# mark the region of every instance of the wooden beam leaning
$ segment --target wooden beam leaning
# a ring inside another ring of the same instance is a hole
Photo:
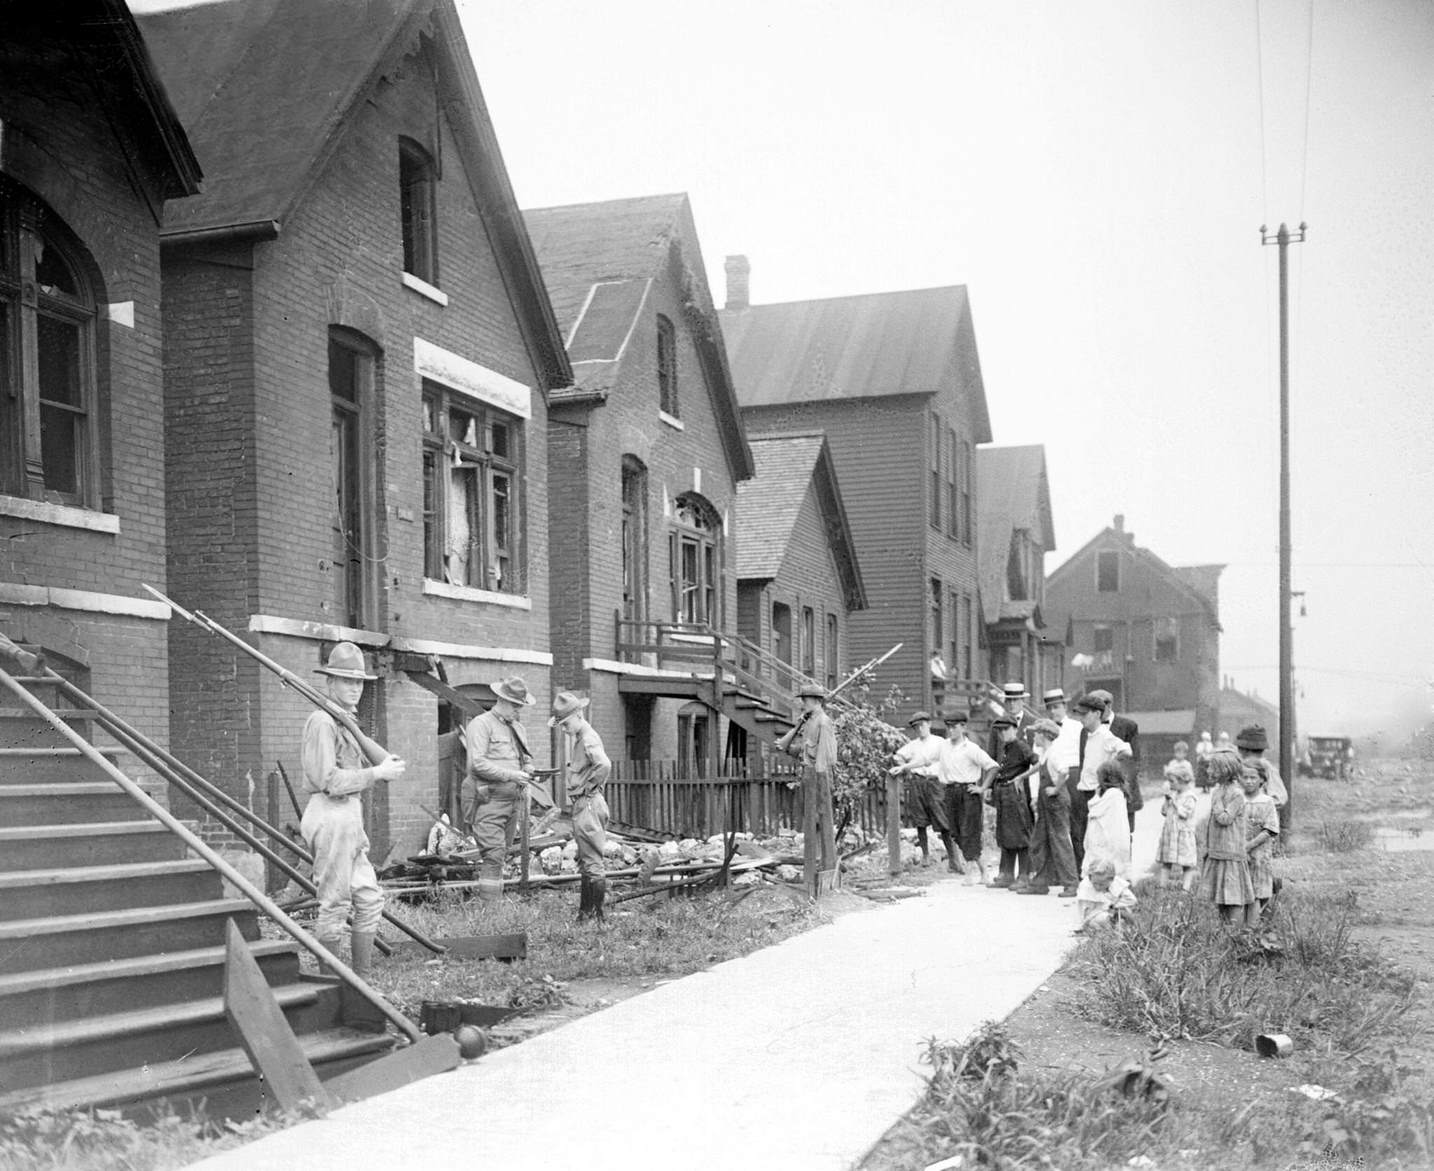
[[[257,1073],[281,1110],[292,1112],[307,1107],[325,1114],[333,1103],[318,1078],[233,919],[226,924],[226,956],[224,994],[225,1011]]]

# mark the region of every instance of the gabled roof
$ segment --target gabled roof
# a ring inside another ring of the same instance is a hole
[[[1118,545],[1155,572],[1163,576],[1179,590],[1205,609],[1218,627],[1218,600],[1212,592],[1207,592],[1213,585],[1225,566],[1216,564],[1179,568],[1173,567],[1148,549],[1135,545],[1132,533],[1108,525],[1047,576],[1047,594],[1055,583],[1100,546]],[[1206,588],[1197,588],[1195,582],[1201,583]]]
[[[1008,617],[1025,618],[1035,615],[1035,602],[1003,602],[1009,552],[1014,531],[1027,530],[1041,550],[1049,551],[1056,547],[1044,450],[1042,445],[978,448],[975,454],[978,526],[978,572],[984,620],[989,624]]]
[[[749,440],[756,465],[756,475],[737,488],[738,580],[773,580],[781,570],[807,491],[814,487],[825,533],[837,565],[848,609],[865,609],[867,604],[854,545],[836,479],[834,467],[824,433],[753,435]]]
[[[971,398],[977,443],[991,441],[991,429],[966,286],[945,287],[763,305],[723,310],[721,318],[743,408],[810,401],[941,392],[956,378],[962,393]]]
[[[1218,579],[1225,566],[1217,564],[1175,567],[1173,571],[1193,589],[1208,601],[1212,608],[1218,608]]]
[[[202,195],[168,206],[161,237],[168,243],[230,235],[274,236],[297,210],[324,169],[354,112],[409,53],[428,48],[436,85],[467,176],[532,351],[549,387],[566,385],[572,378],[452,0],[222,0],[141,16],[140,28],[208,174]]]
[[[664,276],[674,277],[687,304],[692,337],[698,351],[734,479],[741,481],[753,474],[752,453],[748,447],[716,312],[713,307],[688,196],[675,193],[528,210],[523,213],[574,371],[576,389],[591,400],[618,387],[628,343],[643,315],[651,311],[648,300],[653,283]]]
[[[51,53],[37,48],[37,43],[65,47],[75,58],[64,66],[89,78],[99,100],[105,103],[115,132],[134,146],[150,168],[159,197],[171,200],[196,193],[202,173],[189,139],[149,55],[136,22],[123,0],[81,0],[65,4],[6,4],[4,35],[0,40],[0,76],[13,76],[27,66],[47,69],[56,61]],[[22,59],[10,60],[12,52]]]

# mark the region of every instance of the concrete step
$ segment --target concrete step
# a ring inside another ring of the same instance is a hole
[[[222,896],[222,879],[202,858],[183,858],[176,860],[97,866],[81,865],[23,871],[0,872],[0,921],[58,916],[175,903],[212,900]]]
[[[222,995],[191,1001],[49,1023],[37,1023],[0,1033],[0,1068],[5,1069],[5,1085],[10,1090],[141,1066],[177,1061],[188,1055],[227,1049],[239,1040],[226,1016]],[[273,989],[274,995],[296,1032],[306,1031],[299,1011],[319,1002],[321,986],[295,982]]]
[[[226,921],[233,917],[246,939],[258,939],[257,915],[247,899],[218,899],[195,903],[165,905],[0,923],[0,973],[27,971],[214,946],[223,943]]]
[[[86,782],[22,783],[0,786],[0,827],[80,823],[132,821],[144,820],[150,815],[113,780]]]
[[[127,1107],[173,1099],[182,1106],[185,1098],[204,1096],[210,1117],[252,1117],[258,1086],[247,1052],[237,1047],[50,1084],[0,1094],[0,1115],[38,1109],[56,1110],[96,1107]],[[342,1028],[331,1028],[298,1037],[301,1045],[322,1079],[386,1053],[396,1043],[393,1034],[368,1034]]]
[[[16,1029],[24,1025],[71,1020],[84,1016],[96,1016],[222,995],[227,948],[218,946],[14,973],[0,976],[0,1030]],[[285,940],[262,940],[250,943],[250,951],[271,986],[298,982],[300,973],[297,945]]]
[[[100,767],[72,746],[54,746],[50,747],[0,747],[0,785],[48,783],[78,781],[104,781],[114,783]],[[112,763],[118,762],[120,753],[113,749],[102,749],[100,753]]]
[[[186,850],[183,842],[158,821],[122,821],[81,824],[50,824],[0,828],[0,872],[47,869],[67,859],[82,858],[87,864],[102,865],[170,860],[181,858]]]

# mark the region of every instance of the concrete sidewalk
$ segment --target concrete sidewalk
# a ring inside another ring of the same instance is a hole
[[[914,1103],[925,1085],[917,1057],[925,1038],[963,1039],[984,1021],[1004,1019],[1061,964],[1078,918],[1074,900],[1023,897],[955,881],[937,883],[922,897],[841,919],[756,953],[663,985],[453,1071],[355,1105],[197,1164],[208,1171],[351,1171],[358,1166],[449,1166],[507,1171],[574,1166],[594,1171],[668,1164],[780,1166],[786,1171],[835,1171],[853,1166]],[[1138,816],[1133,873],[1144,873],[1153,859],[1161,825],[1158,801]]]

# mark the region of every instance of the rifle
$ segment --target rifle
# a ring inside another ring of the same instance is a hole
[[[875,657],[853,671],[842,681],[835,686],[828,694],[828,699],[834,697],[858,679],[884,662],[901,649],[904,643],[898,643],[882,655]]]
[[[168,606],[180,617],[230,642],[277,676],[283,685],[290,687],[317,707],[330,715],[351,733],[370,765],[376,765],[387,759],[390,753],[365,734],[352,715],[329,697],[253,647],[200,611],[189,612],[159,591],[148,585],[142,583],[144,589]]]

